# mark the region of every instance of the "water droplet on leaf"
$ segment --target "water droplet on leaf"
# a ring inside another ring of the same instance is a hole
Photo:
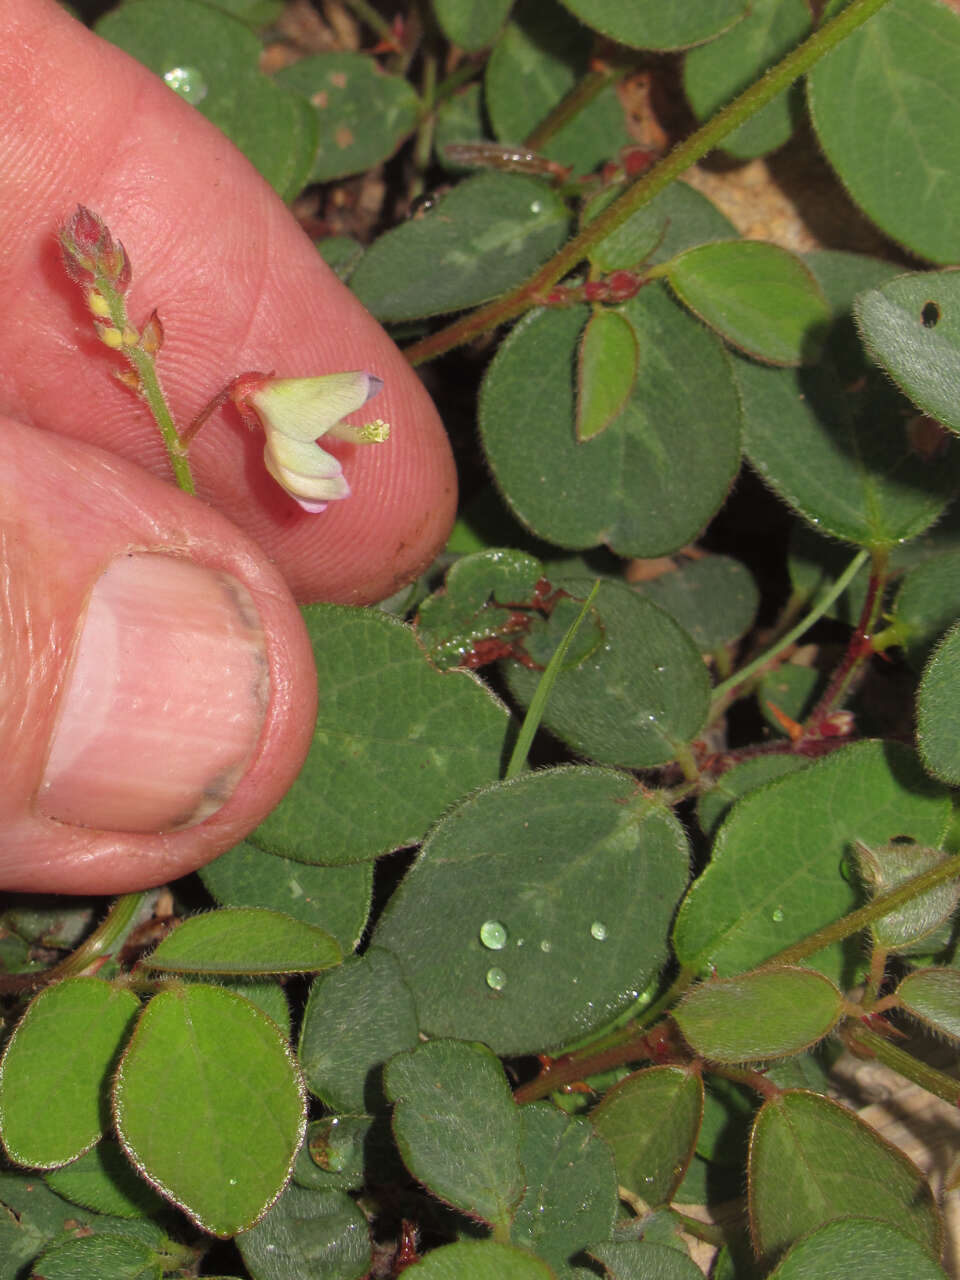
[[[782,907],[778,907],[774,909],[771,915],[771,919],[776,923],[781,923],[784,918],[784,912]]]
[[[549,953],[552,949],[552,944],[549,940],[543,939],[539,945],[541,952],[545,953]]]
[[[487,985],[492,989],[498,991],[502,990],[506,984],[506,975],[503,970],[497,967],[491,967],[486,973],[485,978]]]
[[[590,927],[591,936],[596,940],[602,941],[607,938],[607,929],[606,925],[599,921],[594,921]]]
[[[506,927],[498,920],[487,920],[482,925],[479,932],[480,940],[484,947],[491,950],[501,950],[506,946],[508,935]]]
[[[164,73],[163,78],[166,84],[175,92],[190,104],[195,105],[207,97],[208,87],[201,73],[197,68],[188,65],[173,67]]]

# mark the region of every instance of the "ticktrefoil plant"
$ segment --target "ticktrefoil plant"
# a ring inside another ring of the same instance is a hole
[[[430,375],[453,423],[474,390],[483,466],[461,437],[466,500],[446,553],[425,577],[377,610],[307,607],[322,696],[313,749],[291,793],[246,841],[172,891],[176,925],[158,941],[154,894],[122,897],[93,932],[86,905],[46,914],[9,904],[3,952],[10,1030],[0,1068],[1,1195],[18,1266],[47,1277],[207,1274],[481,1280],[695,1279],[690,1240],[711,1246],[710,1274],[720,1280],[943,1279],[945,1179],[936,1185],[834,1094],[839,1055],[875,1060],[954,1108],[960,997],[957,951],[960,638],[959,432],[960,372],[955,83],[960,17],[938,0],[854,0],[813,17],[801,0],[686,6],[582,0],[440,0],[405,7],[395,22],[352,0],[358,47],[309,54],[267,78],[257,60],[280,6],[141,0],[112,9],[97,26],[234,134],[285,199],[314,190],[318,249]],[[185,488],[189,444],[213,409],[228,402],[265,437],[264,465],[307,511],[348,496],[348,478],[322,441],[386,439],[386,423],[346,424],[380,389],[373,373],[240,374],[183,430],[168,420],[155,366],[163,334],[156,314],[137,330],[125,311],[130,262],[102,221],[81,209],[60,236],[103,342],[128,362],[120,377],[150,405]],[[717,206],[678,178],[714,148],[742,161],[783,148],[802,117],[854,202],[893,243],[882,257],[829,249],[802,254],[739,233]],[[395,216],[373,240],[340,234],[345,188],[324,186],[385,164]],[[659,138],[635,103],[650,64],[698,122]],[[192,55],[173,62],[162,32],[190,30]],[[904,271],[900,244],[937,269]],[[891,172],[889,137],[904,139]]]

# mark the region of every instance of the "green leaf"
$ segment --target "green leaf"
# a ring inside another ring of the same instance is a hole
[[[546,727],[579,753],[604,763],[640,768],[653,766],[673,759],[704,727],[709,709],[709,678],[700,654],[686,633],[659,607],[616,582],[601,582],[592,611],[604,637],[601,646],[559,674],[542,720]],[[511,693],[526,705],[536,689],[538,673],[513,663],[506,673]],[[586,596],[590,584],[570,579],[563,584],[577,596]],[[543,656],[530,643],[529,652],[539,661]]]
[[[433,7],[438,23],[448,39],[468,52],[476,52],[486,48],[493,43],[511,7],[513,0],[488,0],[480,6],[472,0],[433,0]]]
[[[589,317],[580,339],[577,366],[577,406],[576,431],[578,440],[587,441],[601,433],[622,411],[635,383],[638,357],[637,342],[633,327],[619,311],[599,308]]]
[[[447,807],[473,788],[498,777],[510,720],[507,711],[477,679],[466,672],[439,673],[429,664],[410,629],[382,613],[340,606],[314,605],[304,610],[317,664],[320,708],[308,759],[285,799],[247,839],[256,847],[305,862],[331,864],[361,861],[417,841]]]
[[[0,1134],[6,1152],[16,1163],[50,1169],[67,1163],[86,1151],[101,1137],[106,1123],[111,1074],[140,1005],[133,993],[95,978],[75,978],[50,986],[34,998],[6,1046],[0,1068]]]
[[[808,101],[819,142],[852,197],[887,234],[934,262],[952,263],[960,257],[960,26],[949,7],[934,0],[894,0],[819,62],[808,77]]]
[[[522,1140],[520,1156],[527,1188],[512,1221],[511,1241],[532,1251],[550,1263],[558,1279],[575,1275],[571,1261],[591,1240],[609,1238],[618,1210],[617,1181],[612,1153],[586,1119],[566,1116],[550,1103],[522,1107]]]
[[[262,907],[280,911],[324,930],[336,939],[345,953],[353,951],[360,940],[369,912],[372,892],[373,864],[368,862],[332,867],[312,866],[260,850],[245,840],[198,871],[207,890],[221,905],[229,907]]]
[[[496,297],[524,279],[560,248],[569,231],[569,212],[559,195],[543,181],[522,175],[490,172],[467,178],[421,215],[385,233],[366,251],[351,278],[351,287],[364,305],[381,321],[397,321],[467,308]]]
[[[908,902],[872,922],[871,930],[876,943],[885,949],[911,952],[920,940],[927,940],[929,945],[936,946],[930,937],[951,918],[960,894],[960,881],[956,879],[936,886],[916,896]],[[943,863],[949,856],[947,852],[908,841],[899,840],[884,844],[870,846],[860,841],[856,842],[855,849],[861,879],[868,889],[871,900],[895,888],[923,872]]]
[[[326,52],[303,58],[284,68],[275,75],[276,83],[307,98],[316,114],[317,145],[308,179],[311,183],[325,182],[370,169],[389,158],[416,128],[421,104],[409,82],[401,76],[386,75],[373,57],[351,52]]]
[[[490,548],[461,558],[447,572],[443,586],[421,604],[416,617],[416,635],[428,652],[432,663],[444,671],[474,656],[479,641],[502,641],[507,644],[518,637],[518,606],[533,604],[544,570],[540,561],[524,552],[502,548]]]
[[[940,515],[960,479],[960,448],[933,466],[914,452],[898,396],[873,374],[852,384],[843,380],[829,362],[811,369],[787,370],[766,367],[740,359],[734,365],[743,403],[746,454],[759,474],[785,501],[822,532],[863,547],[889,547],[921,533]]]
[[[313,1191],[291,1184],[262,1221],[238,1237],[237,1243],[251,1273],[259,1280],[302,1280],[314,1276],[323,1280],[361,1280],[369,1274],[372,1253],[367,1222],[362,1212],[347,1195],[334,1191]]]
[[[758,756],[735,765],[720,776],[710,790],[702,793],[697,803],[697,816],[704,833],[712,837],[734,803],[747,793],[768,782],[806,767],[810,762],[807,758],[783,752]]]
[[[372,1111],[383,1103],[379,1069],[391,1055],[414,1047],[418,1041],[417,1019],[412,996],[391,953],[373,946],[361,957],[356,957],[317,979],[311,989],[300,1034],[299,1057],[308,1088],[334,1110],[357,1114]]]
[[[490,1240],[480,1241],[464,1241],[433,1250],[422,1260],[405,1269],[410,1280],[553,1280],[554,1273],[547,1263],[520,1249]]]
[[[519,322],[502,344],[486,375],[480,401],[480,425],[486,454],[496,480],[515,515],[537,535],[564,547],[583,548],[605,543],[620,555],[654,556],[669,553],[693,539],[723,501],[739,465],[740,413],[728,363],[720,341],[684,312],[657,286],[649,286],[621,309],[636,333],[639,353],[636,383],[624,410],[599,437],[582,444],[576,440],[576,401],[573,380],[579,336],[588,313],[584,307],[534,312]]]
[[[799,258],[778,246],[757,241],[730,241],[702,245],[682,253],[664,268],[670,285],[687,307],[734,346],[759,360],[776,365],[794,365],[813,362],[819,354],[831,311],[812,273]]]
[[[148,969],[185,973],[256,974],[310,972],[331,967],[341,962],[342,955],[337,942],[321,929],[281,913],[261,908],[226,908],[183,920],[141,963]]]
[[[743,0],[677,0],[667,5],[660,0],[634,0],[627,6],[620,0],[563,0],[564,4],[586,25],[620,43],[639,49],[662,50],[683,48],[709,39],[737,22],[743,15],[747,6]]]
[[[834,1219],[863,1216],[887,1222],[904,1230],[937,1258],[941,1248],[942,1228],[933,1196],[925,1179],[910,1160],[847,1109],[819,1094],[799,1090],[786,1092],[764,1103],[756,1119],[750,1144],[749,1185],[751,1228],[757,1253],[771,1259],[800,1237]]]
[[[880,287],[861,294],[854,304],[855,315],[868,352],[890,375],[916,405],[955,432],[960,433],[960,271],[951,269],[937,272],[914,273],[901,276]]]
[[[823,1280],[826,1275],[842,1276],[844,1280],[926,1280],[947,1280],[947,1274],[916,1241],[904,1232],[872,1218],[849,1217],[828,1224],[812,1232],[793,1246],[768,1280]]]
[[[434,829],[416,862],[387,905],[372,940],[394,953],[414,997],[423,1033],[482,1040],[499,1053],[520,1053],[559,1046],[604,1024],[628,1005],[656,974],[666,959],[666,937],[675,904],[686,880],[688,852],[683,831],[670,812],[637,792],[633,777],[594,767],[540,771],[488,789],[461,804]]]
[[[165,1270],[164,1261],[152,1248],[136,1239],[110,1235],[95,1235],[86,1238],[72,1239],[56,1243],[43,1253],[37,1261],[38,1270],[32,1273],[46,1280],[87,1280],[94,1275],[99,1280],[161,1280]]]
[[[960,618],[960,552],[945,552],[922,563],[903,576],[892,611],[890,641],[902,647],[909,662],[915,670],[922,670],[940,636]]]
[[[310,115],[298,98],[277,87],[257,69],[262,44],[246,25],[206,4],[188,0],[135,0],[109,12],[96,23],[97,34],[117,45],[165,80],[169,85],[225,133],[281,195],[289,199],[298,194],[306,180],[316,139]]]
[[[643,264],[651,266],[671,260],[686,249],[711,241],[728,240],[737,235],[736,228],[705,195],[681,181],[671,185],[587,251],[591,265],[603,273],[621,269],[635,269]],[[582,219],[586,226],[622,192],[621,187],[603,189],[585,203]]]
[[[867,741],[846,746],[802,769],[749,793],[734,806],[715,839],[712,861],[691,888],[680,908],[674,930],[674,942],[681,965],[701,972],[714,965],[722,975],[745,971],[858,906],[857,894],[841,871],[854,840],[882,843],[902,834],[935,846],[949,822],[949,797],[925,777],[913,752],[893,742]],[[841,976],[844,957],[836,945],[814,956],[815,967],[836,980]]]
[[[828,979],[810,969],[780,966],[698,984],[687,993],[672,1015],[694,1051],[709,1060],[731,1063],[763,1060],[800,1053],[828,1034],[843,1015],[844,1000],[839,990]]]
[[[701,559],[685,560],[668,572],[633,586],[634,592],[649,599],[672,616],[690,636],[702,654],[711,654],[741,638],[752,625],[759,603],[759,593],[752,574],[742,563],[725,555],[706,555]]]
[[[348,236],[330,236],[314,241],[315,247],[322,258],[335,272],[340,280],[349,281],[353,271],[363,254],[364,246],[358,241]]]
[[[613,1149],[619,1183],[651,1207],[668,1202],[682,1179],[693,1153],[703,1110],[703,1083],[699,1073],[675,1067],[657,1067],[635,1072],[611,1089],[590,1116],[593,1125]]]
[[[643,1240],[605,1243],[591,1246],[589,1252],[603,1264],[610,1280],[700,1280],[703,1273],[686,1253],[666,1245]]]
[[[766,70],[800,43],[809,33],[811,22],[809,7],[801,0],[754,0],[742,21],[725,34],[686,53],[683,72],[684,88],[697,119],[702,123],[753,83]],[[740,160],[752,159],[778,148],[791,137],[802,106],[795,88],[781,94],[725,138],[721,145],[724,152]]]
[[[485,105],[497,140],[516,145],[524,142],[589,72],[591,41],[583,29],[555,0],[518,0],[509,23],[491,53],[484,76]],[[609,83],[561,124],[540,149],[544,156],[581,174],[590,173],[631,142],[614,83]],[[473,4],[474,11],[486,8]]]
[[[946,635],[933,653],[922,678],[917,697],[917,744],[925,766],[934,776],[953,785],[960,784],[960,741],[956,732],[957,708],[960,697],[960,624],[956,624]]]
[[[94,1148],[66,1166],[46,1174],[46,1183],[56,1192],[72,1202],[99,1213],[128,1218],[136,1218],[156,1214],[167,1207],[151,1188],[139,1177],[120,1146],[112,1140],[103,1139]]]
[[[287,1181],[306,1126],[300,1076],[288,1047],[272,1022],[246,999],[222,988],[198,984],[166,989],[152,999],[141,1018],[121,1062],[114,1084],[114,1109],[118,1134],[129,1157],[154,1186],[206,1231],[219,1236],[230,1236],[253,1225],[276,1200]]]
[[[960,1040],[960,970],[954,968],[939,967],[919,970],[910,974],[901,981],[896,993],[900,1002],[908,1012],[940,1033]]]
[[[393,1129],[400,1152],[411,1173],[439,1198],[467,1213],[500,1227],[508,1225],[524,1192],[524,1173],[519,1161],[521,1117],[498,1059],[483,1045],[439,1039],[395,1056],[387,1065],[384,1078],[387,1095],[394,1102]]]

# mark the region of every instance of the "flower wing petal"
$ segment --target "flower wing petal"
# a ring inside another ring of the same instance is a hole
[[[248,397],[268,432],[275,431],[293,440],[314,441],[348,414],[357,410],[382,389],[382,380],[363,370],[308,378],[270,379]]]

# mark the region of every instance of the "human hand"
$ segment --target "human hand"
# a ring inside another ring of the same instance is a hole
[[[279,200],[224,137],[141,67],[69,19],[52,0],[0,0],[0,257],[5,305],[0,324],[0,557],[0,747],[7,777],[0,798],[0,886],[17,890],[107,894],[160,883],[201,865],[236,842],[276,804],[299,769],[311,735],[315,706],[314,662],[293,597],[363,604],[384,597],[425,567],[445,540],[455,506],[455,473],[442,425],[415,375],[380,328],[327,269]],[[110,376],[111,357],[94,339],[81,297],[62,272],[55,232],[78,202],[99,211],[126,246],[135,269],[128,306],[138,322],[157,305],[167,334],[159,368],[177,421],[186,422],[237,372],[269,368],[286,377],[365,368],[385,380],[375,410],[393,425],[389,443],[341,452],[354,495],[319,515],[306,515],[263,469],[262,444],[229,409],[213,415],[190,450],[200,502],[172,488],[164,446],[144,405]]]

